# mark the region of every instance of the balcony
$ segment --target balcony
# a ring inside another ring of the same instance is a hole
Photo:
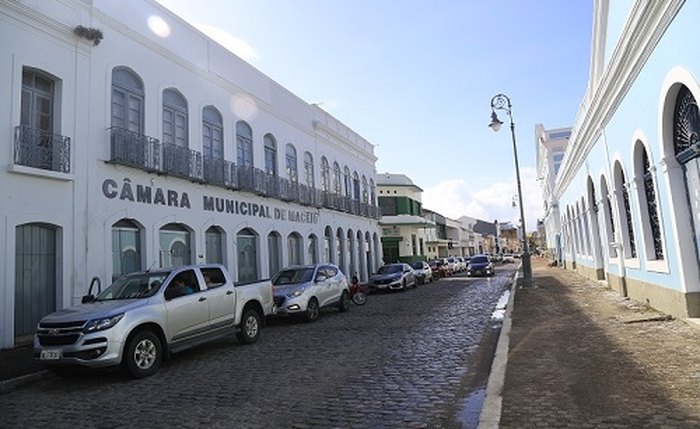
[[[196,181],[203,181],[202,156],[200,152],[172,144],[163,144],[163,167],[162,171],[166,174]]]
[[[118,127],[110,127],[110,133],[111,161],[115,163],[138,168],[148,171],[160,171],[161,167],[161,146],[159,140],[155,138],[134,132]]]
[[[224,188],[249,192],[257,195],[317,208],[325,208],[376,219],[381,218],[378,207],[360,203],[345,196],[323,191],[273,175],[252,166],[239,166],[222,158],[203,156],[200,152],[170,144],[161,144],[158,139],[113,126],[110,130],[111,155],[110,162],[133,167],[147,171],[179,177],[198,182],[206,183]]]
[[[234,164],[221,158],[205,157],[203,159],[203,177],[205,182],[227,188],[232,189],[238,189],[238,176]]]
[[[14,164],[19,165],[63,173],[70,173],[70,138],[68,137],[25,126],[16,126],[15,131]]]

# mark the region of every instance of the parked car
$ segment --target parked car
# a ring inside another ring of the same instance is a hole
[[[350,305],[348,280],[337,266],[325,263],[305,266],[290,267],[280,270],[272,279],[274,299],[279,315],[293,315],[298,314],[303,315],[306,320],[310,322],[316,321],[320,314],[320,309],[324,307],[335,306],[342,312],[347,311]]]
[[[490,256],[486,255],[478,255],[471,258],[469,264],[467,271],[467,276],[474,276],[478,275],[493,276],[495,273],[494,266]]]
[[[460,268],[460,272],[463,271],[465,271],[467,267],[467,263],[465,258],[461,257],[457,257],[456,259],[458,263]]]
[[[512,254],[504,254],[503,257],[503,263],[512,263],[514,262],[514,258]]]
[[[411,266],[414,270],[417,282],[420,284],[424,284],[428,282],[433,282],[434,279],[433,272],[429,264],[424,261],[419,261],[411,264]]]
[[[460,271],[460,268],[457,259],[454,257],[447,257],[449,258],[445,258],[448,268],[452,273],[456,273]]]
[[[369,280],[369,286],[370,290],[375,291],[381,289],[397,289],[404,290],[410,287],[416,287],[416,278],[413,268],[405,263],[394,263],[392,264],[387,264],[379,268],[376,274],[372,275]]]
[[[131,377],[140,378],[155,374],[164,358],[170,354],[236,332],[239,341],[246,344],[256,342],[259,338],[264,318],[275,311],[270,280],[234,285],[232,278],[224,266],[216,264],[186,266],[133,273],[121,277],[96,296],[92,295],[92,286],[80,304],[51,313],[40,320],[34,339],[34,355],[41,363],[58,372],[68,366],[100,367],[120,365]]]

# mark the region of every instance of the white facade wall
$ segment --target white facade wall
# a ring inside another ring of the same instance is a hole
[[[205,261],[205,232],[214,225],[222,234],[224,263],[237,275],[237,234],[248,228],[257,239],[256,268],[258,278],[269,278],[267,236],[274,231],[281,237],[282,267],[290,261],[286,237],[293,233],[301,235],[304,263],[309,263],[309,237],[316,236],[316,258],[324,258],[324,232],[332,231],[330,261],[338,263],[346,273],[359,272],[364,279],[381,261],[377,216],[330,209],[326,204],[306,204],[229,189],[201,180],[191,180],[111,162],[112,73],[115,67],[126,67],[143,81],[143,134],[163,140],[163,90],[174,87],[187,101],[189,149],[202,153],[202,113],[205,106],[213,106],[222,114],[224,160],[236,162],[236,121],[245,121],[253,131],[253,167],[264,170],[263,136],[270,133],[276,138],[278,175],[285,178],[285,144],[292,143],[296,150],[299,181],[304,182],[304,152],[313,156],[315,189],[321,190],[321,160],[324,156],[331,166],[331,192],[334,162],[373,183],[376,159],[372,145],[331,115],[297,97],[154,2],[147,0],[122,1],[54,1],[25,0],[0,3],[0,96],[9,101],[0,105],[0,124],[5,143],[0,151],[0,220],[2,291],[0,298],[0,349],[15,345],[16,317],[20,317],[18,281],[30,268],[17,268],[16,234],[24,224],[48,225],[56,234],[55,279],[49,279],[56,291],[54,309],[76,304],[95,275],[108,284],[114,272],[112,241],[114,224],[124,219],[138,226],[141,243],[141,269],[163,264],[159,229],[168,224],[177,224],[189,232],[191,263]],[[23,70],[34,69],[54,79],[53,132],[70,138],[70,171],[60,172],[19,164],[15,157],[16,129],[21,123]],[[98,46],[73,32],[78,25],[99,29],[104,37]],[[148,18],[158,16],[169,26],[169,37],[159,37],[148,27]],[[207,205],[218,199],[238,209],[231,213]],[[139,201],[138,190],[151,192],[150,202]],[[365,210],[376,210],[376,201],[366,201]],[[163,192],[162,202],[155,194]]]

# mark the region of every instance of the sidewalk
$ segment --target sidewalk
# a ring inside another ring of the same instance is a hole
[[[0,351],[0,394],[5,393],[29,381],[38,379],[44,376],[48,373],[43,367],[34,360],[32,345],[6,350]]]
[[[516,290],[511,315],[511,325],[503,389],[500,428],[700,428],[700,331],[679,320],[649,320],[665,316],[644,306],[625,299],[600,284],[558,267],[548,267],[544,259],[533,257],[534,287]]]

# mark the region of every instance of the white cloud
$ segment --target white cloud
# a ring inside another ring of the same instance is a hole
[[[510,181],[494,183],[485,188],[475,189],[473,185],[462,179],[445,180],[433,187],[425,189],[422,196],[423,206],[451,218],[456,219],[465,215],[487,221],[511,222],[516,225],[520,217],[517,194],[517,183],[514,176]],[[536,179],[536,171],[532,168],[524,168],[521,172],[521,182],[523,193],[523,202],[528,231],[533,231],[536,227],[537,219],[542,217],[543,203],[540,186]]]
[[[192,24],[198,29],[230,51],[249,63],[253,63],[260,59],[259,52],[254,48],[245,40],[235,36],[223,29],[205,24],[199,23]]]

